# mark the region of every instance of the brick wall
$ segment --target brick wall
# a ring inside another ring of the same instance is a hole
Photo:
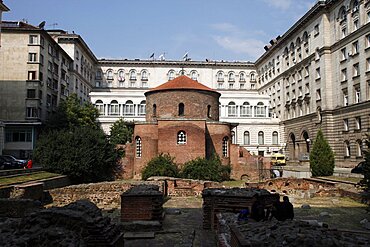
[[[146,121],[152,121],[158,118],[179,118],[181,119],[185,118],[198,119],[206,119],[208,118],[218,122],[219,118],[219,94],[215,92],[209,92],[193,90],[173,90],[171,91],[162,91],[149,93],[146,98]],[[180,103],[184,103],[184,116],[178,116],[179,112],[178,108]],[[208,106],[209,104],[211,107],[211,112],[210,117],[207,116]],[[156,116],[153,116],[153,104],[156,104]]]
[[[126,181],[115,181],[113,182],[105,182],[89,184],[85,184],[75,185],[57,189],[50,190],[49,192],[53,199],[53,204],[57,206],[63,206],[81,199],[86,199],[94,203],[100,208],[108,208],[119,207],[121,203],[121,194],[131,188],[138,185],[143,184],[151,184],[158,185],[161,191],[163,191],[163,182],[159,181],[144,182]]]

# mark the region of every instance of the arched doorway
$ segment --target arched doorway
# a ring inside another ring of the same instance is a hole
[[[306,145],[306,153],[308,154],[310,151],[310,141],[311,141],[309,137],[309,135],[307,131],[303,131],[302,135],[305,143]]]
[[[289,155],[290,159],[295,160],[296,158],[296,139],[294,133],[290,133],[289,138],[290,143],[289,144]]]

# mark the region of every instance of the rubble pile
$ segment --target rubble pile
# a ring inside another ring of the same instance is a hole
[[[238,222],[236,214],[225,213],[218,215],[219,220],[218,235],[234,246],[242,247],[247,246],[370,246],[370,235],[353,232],[345,232],[320,226],[311,222],[291,220],[282,222],[277,220],[257,222],[250,220],[246,222]]]
[[[216,215],[219,213],[227,213],[225,212],[237,213],[244,209],[248,208],[250,212],[253,203],[258,199],[264,206],[272,205],[274,202],[279,200],[279,194],[273,194],[264,189],[248,188],[240,188],[222,189],[210,188],[203,190],[202,194],[203,200],[203,229],[215,229],[217,226],[217,219]]]
[[[5,246],[97,246],[111,246],[119,240],[121,235],[118,226],[111,224],[110,219],[102,216],[101,210],[92,203],[88,201],[78,201],[63,207],[54,207],[38,211],[25,216],[26,217],[18,219],[12,218],[4,218],[0,219],[0,242]]]

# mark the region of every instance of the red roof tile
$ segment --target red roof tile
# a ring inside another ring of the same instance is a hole
[[[170,90],[176,90],[189,89],[207,91],[214,92],[218,93],[218,92],[196,81],[191,79],[188,77],[184,75],[183,75],[176,78],[158,86],[148,91],[149,92],[159,91]]]

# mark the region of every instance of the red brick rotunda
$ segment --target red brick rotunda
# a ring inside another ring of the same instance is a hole
[[[181,165],[188,161],[200,157],[210,158],[213,153],[217,153],[220,157],[223,164],[230,164],[230,151],[231,123],[219,122],[219,101],[220,93],[200,83],[185,76],[180,76],[146,92],[146,122],[135,123],[134,134],[134,141],[126,152],[125,177],[139,179],[141,178],[141,171],[151,159],[161,153],[167,153],[174,157],[177,164]],[[127,152],[131,149],[131,155]]]

